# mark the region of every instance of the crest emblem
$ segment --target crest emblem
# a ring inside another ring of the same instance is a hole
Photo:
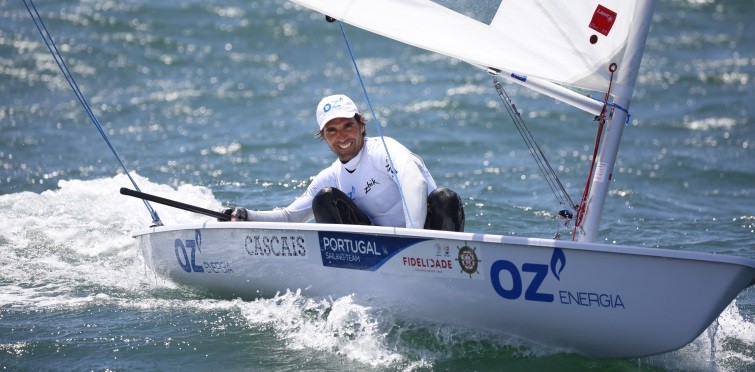
[[[480,260],[478,258],[476,253],[476,249],[466,245],[460,248],[459,248],[457,260],[461,268],[462,272],[468,273],[471,279],[473,273],[479,274],[478,269],[479,264]]]

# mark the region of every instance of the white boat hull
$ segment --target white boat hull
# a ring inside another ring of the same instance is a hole
[[[209,223],[150,228],[134,233],[147,264],[154,272],[178,283],[203,289],[216,294],[245,298],[270,297],[279,292],[301,289],[306,296],[342,296],[354,293],[404,310],[406,314],[438,322],[513,334],[538,343],[563,348],[594,357],[631,357],[662,353],[683,347],[703,332],[742,290],[755,283],[755,259],[677,251],[481,234],[443,232],[397,228],[312,224],[237,222]]]

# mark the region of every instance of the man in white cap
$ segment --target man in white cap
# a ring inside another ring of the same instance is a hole
[[[313,217],[319,223],[357,224],[431,229],[438,230],[464,231],[464,215],[462,202],[457,194],[447,188],[437,188],[434,180],[421,159],[395,140],[389,137],[375,138],[367,137],[365,121],[353,101],[346,96],[338,94],[323,98],[317,107],[316,114],[319,131],[318,137],[326,142],[329,148],[338,158],[332,165],[319,173],[301,196],[286,208],[268,211],[253,211],[240,207],[224,210],[225,214],[230,214],[232,221],[306,222]]]

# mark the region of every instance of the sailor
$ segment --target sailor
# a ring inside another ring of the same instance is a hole
[[[458,195],[450,189],[437,187],[433,178],[420,158],[394,139],[388,137],[372,138],[366,135],[365,120],[352,100],[346,96],[338,94],[323,98],[317,106],[316,117],[319,128],[318,138],[326,142],[329,148],[337,157],[333,164],[319,173],[301,196],[285,208],[266,211],[254,211],[239,207],[223,210],[235,221],[306,222],[313,217],[317,223],[372,225],[454,231],[464,231],[464,214],[462,201]]]

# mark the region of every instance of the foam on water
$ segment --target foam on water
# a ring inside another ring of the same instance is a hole
[[[251,302],[238,302],[240,312],[248,323],[255,326],[272,327],[277,337],[285,342],[286,347],[292,350],[313,350],[343,356],[351,360],[374,367],[412,370],[431,367],[448,359],[474,355],[489,350],[504,350],[515,357],[530,356],[545,356],[555,354],[562,350],[529,344],[515,337],[468,330],[406,319],[394,310],[376,305],[366,305],[354,295],[337,298],[315,299],[302,296],[300,290],[279,294],[271,299],[258,300]]]
[[[114,291],[132,293],[141,291],[147,283],[147,277],[133,273],[144,273],[144,268],[130,232],[150,224],[149,214],[140,200],[119,194],[119,187],[129,185],[124,174],[112,178],[87,181],[60,181],[58,189],[39,193],[25,192],[0,196],[0,223],[7,227],[0,234],[2,278],[8,285],[1,296],[0,305],[35,306],[50,306],[49,300],[75,303],[101,291]],[[206,188],[185,186],[175,189],[150,183],[137,175],[138,182],[145,186],[144,191],[175,198],[204,207],[219,209],[220,205]],[[203,220],[195,214],[166,207],[155,206],[165,223]]]
[[[405,362],[404,357],[385,344],[385,336],[375,318],[371,316],[369,308],[354,303],[350,296],[333,299],[310,299],[302,296],[299,290],[279,295],[274,298],[246,303],[240,306],[241,313],[250,324],[273,327],[279,338],[284,339],[287,347],[293,350],[309,349],[335,353],[365,364],[375,366],[384,366]]]

